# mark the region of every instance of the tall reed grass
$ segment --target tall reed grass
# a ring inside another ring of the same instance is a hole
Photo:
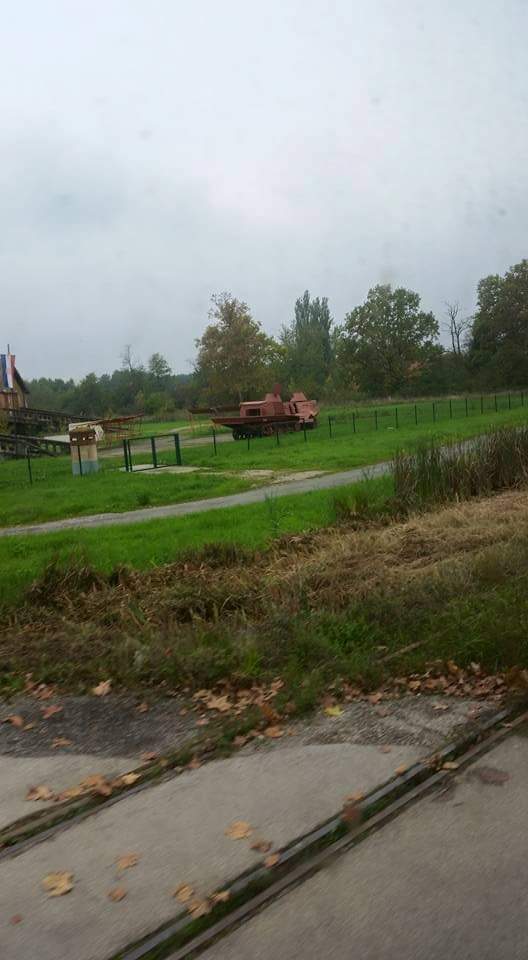
[[[412,454],[400,452],[393,458],[392,469],[396,500],[409,507],[426,503],[469,499],[476,496],[485,496],[500,490],[517,487],[528,483],[528,426],[499,428],[479,437],[445,448],[437,441],[420,444]]]

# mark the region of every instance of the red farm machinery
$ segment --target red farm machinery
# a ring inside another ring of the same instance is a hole
[[[284,402],[280,395],[280,386],[276,384],[273,393],[267,393],[263,400],[241,402],[238,416],[212,416],[213,424],[231,429],[235,440],[256,437],[268,436],[278,432],[290,432],[314,428],[317,424],[319,409],[316,401],[307,399],[303,392],[294,392],[290,400]]]

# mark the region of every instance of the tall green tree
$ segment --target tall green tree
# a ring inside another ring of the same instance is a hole
[[[368,394],[381,396],[405,392],[413,381],[423,373],[424,367],[434,359],[434,346],[438,333],[438,324],[433,314],[420,310],[420,298],[418,294],[404,288],[392,289],[391,285],[379,285],[369,290],[365,303],[356,307],[346,315],[344,324],[340,331],[338,354],[341,377],[344,381]]]
[[[507,271],[504,276],[491,275],[479,281],[477,295],[477,309],[474,316],[470,340],[469,357],[473,367],[481,377],[481,381],[490,386],[525,386],[528,382],[528,260],[524,259]]]
[[[302,296],[295,301],[294,318],[290,326],[283,327],[281,334],[281,343],[285,351],[284,366],[285,375],[290,388],[300,390],[319,397],[331,373],[334,356],[332,329],[333,322],[326,297],[311,298],[307,289]]]
[[[162,386],[172,374],[170,366],[166,359],[158,352],[154,352],[150,357],[148,361],[148,372],[150,377],[156,386],[158,388]]]
[[[200,339],[196,339],[197,355],[195,367],[205,397],[211,402],[237,402],[255,397],[265,389],[271,389],[279,352],[276,341],[264,333],[259,322],[253,319],[247,304],[227,293],[212,296],[212,307],[209,313],[210,322]]]

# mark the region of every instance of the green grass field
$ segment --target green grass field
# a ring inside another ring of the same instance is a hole
[[[0,522],[2,526],[15,525],[104,512],[118,512],[169,503],[174,503],[230,494],[249,489],[252,484],[246,479],[228,476],[218,476],[200,472],[175,476],[160,469],[154,474],[128,473],[121,472],[122,459],[101,458],[99,473],[80,478],[72,476],[70,457],[40,459],[32,463],[33,485],[29,484],[27,463],[23,460],[0,462]],[[148,456],[142,455],[136,459],[148,462]]]
[[[393,406],[377,407],[377,422],[372,408],[364,407],[357,410],[366,418],[353,420],[351,408],[334,408],[330,427],[327,415],[322,415],[318,429],[305,433],[284,434],[276,441],[275,436],[250,440],[249,449],[246,441],[218,443],[215,456],[212,442],[203,446],[183,446],[182,451],[183,463],[217,471],[243,471],[251,469],[270,469],[280,471],[322,470],[333,471],[368,465],[391,459],[397,450],[410,450],[418,441],[432,437],[445,443],[485,433],[491,426],[527,423],[528,407],[521,406],[519,394],[512,397],[512,408],[508,409],[508,398],[499,396],[497,412],[492,398],[487,398],[485,412],[480,414],[480,401],[475,397],[469,404],[466,417],[464,399],[453,401],[450,409],[448,401],[435,401],[435,420],[431,401],[397,406],[398,420]],[[115,457],[102,457],[100,474],[83,478],[72,477],[68,458],[47,458],[33,462],[34,484],[29,485],[26,461],[0,461],[0,525],[5,526],[107,512],[120,512],[144,507],[224,495],[249,489],[253,484],[248,478],[203,474],[177,475],[158,472],[154,477],[120,472],[122,453],[117,450]],[[134,463],[150,463],[150,448],[142,451],[137,442],[132,448]],[[158,453],[161,464],[173,464],[176,458],[171,445]],[[172,424],[150,423],[162,432]]]
[[[19,600],[25,590],[50,562],[54,561],[65,567],[70,563],[88,563],[99,571],[108,572],[121,565],[139,569],[147,569],[173,561],[184,551],[196,549],[212,543],[233,543],[257,549],[266,545],[269,540],[282,534],[304,532],[329,525],[336,520],[336,495],[340,502],[351,500],[367,487],[370,502],[381,505],[390,495],[393,487],[389,478],[380,478],[367,483],[340,488],[337,493],[331,490],[273,499],[263,503],[141,523],[26,536],[0,538],[0,606],[9,606]]]
[[[425,417],[425,409],[419,412],[419,421],[417,426],[414,419],[414,407],[398,406],[399,420],[396,428],[393,407],[382,408],[384,413],[378,417],[378,429],[374,428],[374,419],[357,420],[355,433],[351,416],[342,415],[329,426],[327,418],[322,417],[319,425],[314,431],[301,432],[279,436],[279,444],[275,437],[256,438],[249,442],[242,440],[231,443],[218,444],[216,456],[212,445],[183,448],[183,463],[219,469],[250,469],[341,470],[371,464],[390,459],[397,449],[411,449],[416,442],[432,437],[446,443],[475,436],[488,430],[493,426],[526,423],[528,419],[528,407],[515,406],[511,409],[487,410],[482,414],[476,411],[468,417],[461,415],[461,410],[453,409],[453,419],[449,414],[449,407],[442,403],[433,422],[430,404],[428,409],[429,419]]]

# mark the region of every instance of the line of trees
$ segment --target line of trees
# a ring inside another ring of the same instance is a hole
[[[246,303],[227,293],[213,296],[208,325],[197,343],[193,374],[174,374],[164,356],[153,352],[146,365],[135,359],[129,346],[123,350],[121,369],[98,377],[92,372],[79,383],[41,378],[29,383],[32,405],[89,415],[140,412],[168,418],[175,410],[195,405],[235,403],[261,395],[279,381],[285,392],[298,388],[316,399],[339,400],[367,397],[426,395],[528,386],[528,260],[524,259],[501,275],[488,276],[478,283],[476,313],[471,317],[462,316],[458,302],[447,302],[441,324],[449,340],[447,348],[439,342],[440,326],[436,317],[422,308],[417,292],[381,284],[370,289],[365,301],[348,312],[340,326],[333,321],[327,297],[312,297],[308,290],[296,301],[291,322],[283,326],[277,339],[266,334]]]

